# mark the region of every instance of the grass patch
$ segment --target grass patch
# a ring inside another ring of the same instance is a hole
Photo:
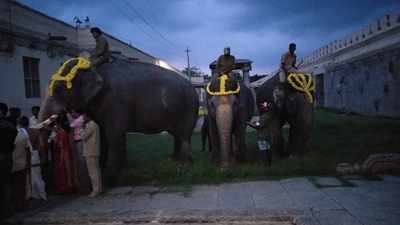
[[[200,151],[201,147],[200,134],[196,133],[192,138],[194,164],[190,167],[183,167],[173,161],[167,160],[173,149],[173,140],[171,136],[162,134],[156,135],[128,135],[127,143],[128,149],[128,164],[119,178],[120,185],[139,185],[143,184],[162,185],[187,185],[203,183],[209,184],[240,180],[278,179],[296,176],[310,176],[335,175],[336,165],[341,162],[360,163],[369,155],[373,153],[387,153],[400,152],[400,120],[369,118],[361,116],[338,114],[324,110],[316,110],[312,135],[307,154],[302,158],[295,157],[279,161],[274,154],[271,167],[265,167],[257,148],[255,131],[247,133],[248,159],[247,163],[239,165],[233,170],[221,172],[208,160],[208,153]]]

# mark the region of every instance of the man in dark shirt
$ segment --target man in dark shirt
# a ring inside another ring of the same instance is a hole
[[[90,59],[93,66],[96,67],[100,65],[109,61],[110,55],[109,45],[107,40],[100,29],[96,27],[95,27],[90,30],[94,39],[95,39],[96,43],[95,52],[91,55]]]
[[[220,56],[219,57],[217,61],[217,65],[216,65],[218,76],[225,74],[228,75],[234,69],[235,63],[235,58],[234,56],[230,54],[230,49],[231,48],[228,47],[224,48],[224,54]]]
[[[17,131],[15,126],[11,123],[5,119],[8,109],[7,105],[3,103],[0,103],[0,165],[0,219],[6,218],[11,215],[12,211],[11,202],[11,188],[10,190],[11,181],[12,167],[13,159],[12,155],[14,147],[14,142],[17,135]]]

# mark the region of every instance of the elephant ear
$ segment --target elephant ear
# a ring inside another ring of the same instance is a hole
[[[89,70],[84,72],[80,74],[81,78],[81,92],[80,96],[81,100],[85,106],[86,105],[88,104],[97,96],[98,96],[104,85],[104,78],[98,73],[94,70],[93,69],[89,69]]]

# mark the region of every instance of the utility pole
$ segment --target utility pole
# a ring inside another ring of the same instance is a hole
[[[187,57],[187,75],[190,81],[191,81],[191,72],[190,65],[189,52],[190,52],[189,48],[186,48],[185,53],[186,51]]]

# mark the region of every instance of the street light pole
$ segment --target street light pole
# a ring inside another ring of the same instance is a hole
[[[185,53],[186,51],[187,57],[187,75],[190,81],[191,81],[191,74],[190,63],[189,52],[190,52],[189,48],[186,48]]]

